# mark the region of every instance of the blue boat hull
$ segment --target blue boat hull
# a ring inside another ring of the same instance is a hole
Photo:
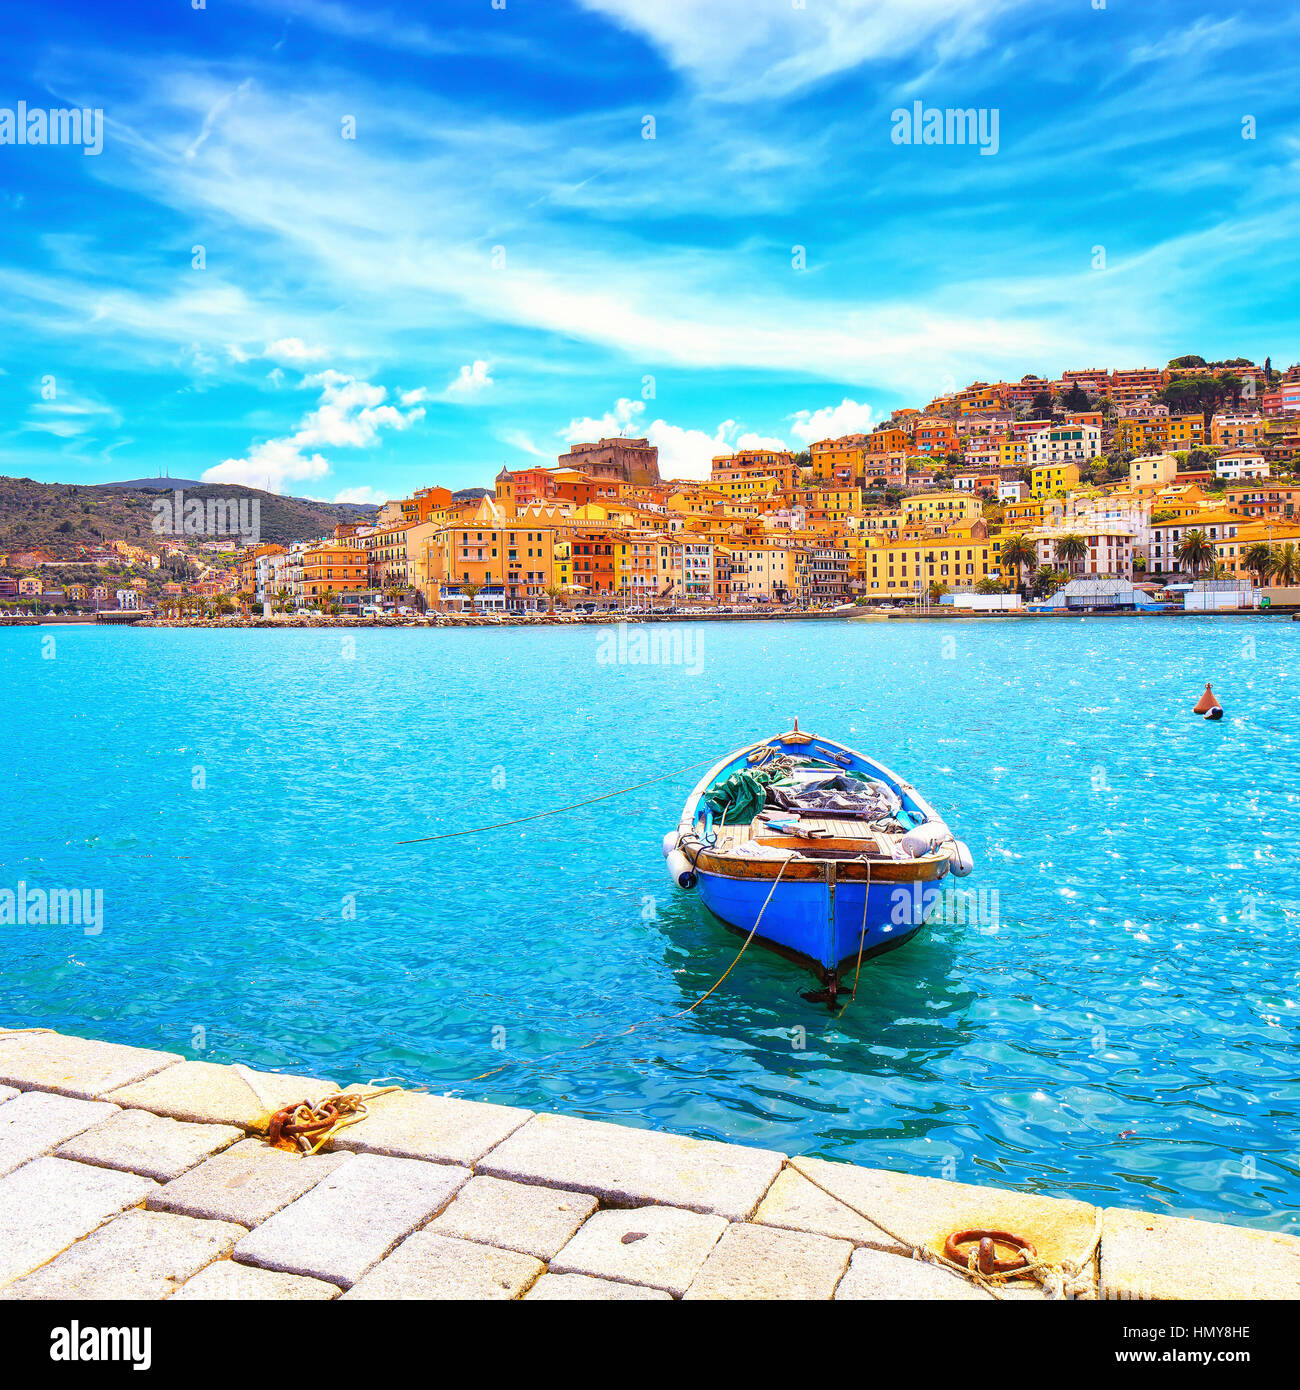
[[[858,959],[860,945],[863,959],[904,943],[917,933],[941,892],[938,883],[905,887],[891,881],[868,885],[847,880],[837,883],[833,895],[827,882],[801,881],[777,884],[773,892],[771,880],[729,877],[700,871],[697,883],[700,898],[713,914],[735,929],[749,933],[763,912],[755,939],[812,963],[825,976]],[[864,891],[870,895],[866,904],[864,933]],[[773,895],[764,911],[769,892]]]

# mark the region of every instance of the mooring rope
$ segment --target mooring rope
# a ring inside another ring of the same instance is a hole
[[[1063,1260],[1058,1263],[1036,1257],[1013,1269],[985,1275],[976,1265],[977,1252],[972,1250],[967,1262],[963,1264],[904,1237],[890,1228],[879,1218],[872,1215],[816,1179],[793,1159],[787,1159],[787,1166],[831,1199],[866,1221],[909,1252],[911,1258],[945,1268],[969,1279],[999,1301],[1004,1297],[997,1287],[1014,1278],[1034,1278],[1050,1299],[1074,1298],[1083,1299],[1095,1295],[1093,1280],[1083,1272],[1090,1263],[1102,1239],[1102,1212],[1097,1208],[1093,1236],[1085,1253],[1077,1261]]]
[[[640,1020],[617,1032],[597,1034],[584,1043],[561,1049],[527,1063],[513,1059],[470,1079],[468,1085],[498,1074],[514,1066],[526,1065],[540,1067],[556,1058],[591,1048],[600,1042],[626,1036],[644,1027],[672,1022],[691,1013],[718,989],[738,963],[753,939],[790,859],[785,859],[747,936],[727,968],[710,987],[689,1006],[658,1018]]]
[[[438,841],[452,838],[479,834],[553,816],[611,799],[660,782],[677,778],[685,773],[711,764],[716,760],[710,759],[596,796],[578,802],[491,824],[394,842],[395,847]]]

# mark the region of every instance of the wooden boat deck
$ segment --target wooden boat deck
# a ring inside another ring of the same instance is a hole
[[[714,848],[717,853],[724,853],[742,844],[757,839],[788,845],[801,842],[814,850],[818,844],[851,842],[864,853],[877,853],[889,857],[890,851],[885,838],[862,821],[830,815],[803,814],[798,818],[801,829],[825,832],[821,835],[806,837],[794,837],[776,830],[760,820],[745,824],[716,827],[717,842]]]

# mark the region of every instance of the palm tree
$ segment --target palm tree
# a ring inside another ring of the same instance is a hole
[[[1023,593],[1022,571],[1026,566],[1031,571],[1036,566],[1037,556],[1035,547],[1022,534],[1012,534],[1006,538],[1001,548],[1001,564],[1011,566],[1016,579],[1017,590]]]
[[[1001,591],[1002,587],[998,582],[990,576],[985,575],[975,584],[975,592],[982,595],[989,595],[997,593]]]
[[[1069,580],[1070,576],[1067,572],[1051,566],[1044,566],[1038,570],[1034,577],[1034,587],[1045,595],[1049,595]]]
[[[1272,559],[1271,574],[1284,587],[1293,585],[1300,577],[1300,549],[1294,543],[1288,542],[1277,549]]]
[[[1088,547],[1084,537],[1076,533],[1068,533],[1057,540],[1055,549],[1058,561],[1063,561],[1069,564],[1082,560],[1087,555]]]
[[[474,602],[476,597],[480,591],[481,586],[471,581],[464,583],[461,587],[462,593],[468,602],[471,612],[474,608]]]
[[[929,603],[937,605],[942,597],[949,592],[949,586],[940,580],[931,580],[928,591]]]
[[[1272,570],[1274,559],[1273,552],[1266,542],[1257,542],[1248,547],[1243,558],[1244,567],[1255,579],[1257,585],[1262,587]]]
[[[565,593],[565,586],[557,584],[548,584],[543,591],[549,601],[548,612],[553,614],[555,610],[555,604],[557,599]]]
[[[1199,574],[1201,570],[1212,566],[1214,558],[1214,544],[1203,531],[1193,529],[1186,532],[1175,553],[1180,563],[1189,568],[1193,576]]]

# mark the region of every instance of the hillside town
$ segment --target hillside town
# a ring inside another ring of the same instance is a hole
[[[380,616],[387,612],[486,615],[812,610],[842,607],[1012,609],[1251,608],[1298,601],[1287,592],[1300,582],[1300,364],[1281,371],[1241,359],[1212,363],[1190,355],[1159,369],[1070,369],[1054,380],[1029,375],[1016,382],[974,382],[917,408],[899,408],[868,432],[813,442],[804,453],[765,447],[718,455],[703,481],[661,477],[658,450],[647,438],[607,438],[572,445],[552,466],[500,470],[490,491],[429,486],[387,503],[370,519],[340,522],[328,536],[283,545],[196,531],[152,548],[111,541],[105,551],[120,573],[116,583],[73,583],[54,595],[43,585],[42,568],[60,561],[38,554],[1,556],[0,606],[150,608],[172,617],[245,612]],[[196,577],[149,585],[147,572],[178,556],[197,566]]]

